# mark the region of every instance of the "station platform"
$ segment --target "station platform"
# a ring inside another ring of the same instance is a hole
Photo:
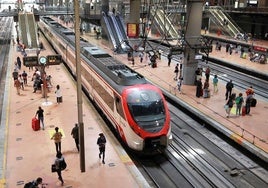
[[[20,95],[17,94],[12,75],[14,68],[14,63],[18,55],[22,59],[21,53],[16,50],[16,46],[12,46],[9,58],[8,77],[7,75],[4,101],[4,105],[2,117],[0,137],[4,142],[0,149],[0,157],[1,161],[0,174],[0,188],[23,188],[24,184],[34,180],[38,177],[41,177],[47,188],[68,187],[68,188],[109,187],[113,186],[118,188],[122,187],[150,187],[126,153],[89,102],[83,97],[83,116],[85,144],[85,172],[81,174],[79,153],[76,148],[75,142],[71,134],[71,130],[78,121],[77,108],[77,93],[76,86],[72,78],[68,73],[63,64],[51,66],[45,69],[46,73],[52,77],[52,87],[48,93],[46,100],[40,90],[33,94],[33,82],[31,81],[34,71],[22,65],[20,73],[24,70],[28,73],[28,84],[24,89],[20,91]],[[51,173],[51,164],[53,164],[56,157],[56,151],[54,141],[50,139],[54,131],[55,127],[59,127],[60,131],[63,135],[62,142],[62,153],[67,164],[67,168],[62,173],[64,185],[58,180],[57,173]],[[45,125],[44,130],[33,131],[31,124],[32,118],[34,117],[39,106],[44,110],[44,119]],[[105,164],[99,158],[99,151],[97,143],[97,139],[101,131],[107,138]],[[55,95],[56,85],[60,85],[61,90],[63,97],[63,103],[57,104]],[[45,49],[40,52],[39,56],[55,55],[44,40],[43,42]]]
[[[241,145],[267,162],[268,162],[268,119],[264,117],[268,117],[268,104],[267,100],[262,100],[255,96],[257,100],[257,106],[251,108],[250,115],[242,116],[236,116],[236,107],[234,106],[231,111],[231,116],[227,119],[224,107],[226,103],[225,96],[225,88],[226,82],[219,81],[218,86],[219,90],[217,93],[213,93],[213,85],[212,81],[213,77],[211,76],[209,81],[211,94],[211,98],[198,98],[195,96],[196,92],[196,86],[183,85],[181,94],[177,88],[177,81],[174,81],[175,74],[174,71],[177,62],[173,61],[171,62],[171,66],[168,66],[168,62],[167,57],[163,56],[162,55],[161,60],[157,59],[157,68],[153,68],[148,65],[150,62],[149,58],[145,56],[143,61],[141,64],[138,56],[135,57],[134,65],[133,67],[132,62],[128,61],[126,54],[116,54],[107,46],[110,46],[106,40],[101,39],[97,40],[94,33],[87,33],[80,36],[93,43],[109,52],[112,56],[141,74],[153,83],[159,86],[163,91],[177,102],[211,124],[218,130],[236,142]],[[237,64],[238,66],[247,67],[256,71],[258,71],[268,75],[268,64],[261,64],[253,62],[248,59],[244,59],[240,58],[239,54],[226,55],[225,46],[223,46],[221,52],[213,50],[209,57],[214,57],[232,64]],[[242,93],[245,101],[246,91],[241,91],[234,87],[233,92],[237,94]],[[259,41],[259,44],[268,48],[268,41]],[[205,77],[204,73],[202,80],[204,83]]]
[[[37,178],[42,177],[48,188],[62,187],[56,173],[51,173],[51,165],[54,161],[56,152],[54,142],[50,139],[55,127],[59,127],[63,134],[62,145],[62,152],[68,165],[66,170],[61,173],[65,182],[63,187],[69,188],[106,187],[151,187],[137,169],[129,157],[89,103],[83,97],[83,119],[85,130],[86,172],[82,174],[80,170],[79,155],[70,132],[77,121],[77,109],[76,86],[63,65],[50,66],[46,69],[47,75],[52,75],[52,87],[47,99],[43,98],[41,92],[33,93],[33,84],[31,80],[33,71],[25,67],[21,68],[28,73],[29,84],[18,96],[13,85],[12,73],[14,68],[14,62],[17,56],[23,57],[13,45],[10,56],[5,101],[5,109],[3,110],[0,135],[5,141],[0,157],[3,162],[0,179],[0,188],[21,188],[24,184]],[[141,74],[161,88],[167,94],[179,103],[213,124],[213,126],[264,160],[268,161],[268,126],[267,114],[268,102],[259,99],[256,107],[251,109],[251,116],[236,116],[234,107],[231,112],[231,116],[227,118],[223,107],[225,103],[225,82],[219,82],[219,91],[215,93],[211,92],[211,98],[195,98],[196,86],[183,85],[181,94],[177,89],[177,81],[173,81],[176,62],[172,61],[171,67],[167,65],[168,59],[164,56],[157,60],[157,68],[149,66],[149,60],[146,56],[143,62],[139,63],[139,57],[135,57],[135,64],[127,60],[127,54],[115,54],[110,48],[106,40],[97,40],[93,33],[87,33],[81,36],[105,50],[114,57]],[[268,73],[268,64],[259,64],[251,62],[247,59],[242,59],[236,54],[227,57],[223,48],[222,52],[212,52],[210,56],[224,59],[228,62],[250,67],[264,73]],[[45,110],[45,130],[33,131],[31,127],[31,121],[40,105]],[[104,133],[107,139],[105,164],[102,164],[98,156],[97,138],[100,132]],[[55,87],[59,83],[63,96],[63,103],[56,105]],[[45,50],[40,51],[40,56],[54,54],[44,41]],[[235,93],[241,92],[245,95],[245,91],[240,91],[234,88]],[[212,77],[209,84],[212,86]]]

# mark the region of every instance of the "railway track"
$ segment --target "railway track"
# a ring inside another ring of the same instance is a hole
[[[226,142],[226,141],[216,135],[205,127],[201,125],[190,117],[182,112],[174,106],[170,106],[170,110],[172,119],[172,126],[173,142],[167,150],[166,153],[148,158],[135,158],[142,170],[150,177],[152,187],[203,187],[205,188],[210,187],[268,187],[268,171],[252,160],[247,155]]]
[[[172,119],[171,123],[173,128],[172,133],[174,137],[174,141],[168,148],[166,152],[158,155],[152,156],[150,158],[137,156],[129,153],[140,169],[148,179],[152,187],[268,187],[267,179],[268,175],[267,169],[263,168],[240,151],[229,145],[226,141],[212,133],[205,127],[201,125],[191,117],[185,114],[176,107],[169,104]]]

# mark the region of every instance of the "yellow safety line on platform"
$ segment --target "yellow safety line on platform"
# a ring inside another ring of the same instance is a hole
[[[229,137],[232,139],[237,143],[241,145],[242,145],[243,141],[243,138],[242,137],[237,135],[238,134],[233,134]]]
[[[127,163],[132,162],[132,161],[128,155],[120,155],[120,158],[123,163]]]
[[[5,120],[6,118],[5,131],[4,149],[3,158],[3,167],[2,176],[0,180],[0,188],[4,188],[6,184],[6,178],[5,180],[6,171],[7,159],[6,161],[8,140],[9,117],[10,105],[10,101],[11,95],[10,97],[11,85],[11,80],[13,79],[7,79],[6,84],[9,88],[6,94],[7,94],[8,98],[7,103],[6,115]],[[14,57],[10,54],[12,50],[12,46],[10,46],[9,58],[8,62],[13,62],[13,58],[12,60],[10,59]],[[10,78],[9,75],[11,71],[10,66],[8,66],[7,72],[7,78]]]

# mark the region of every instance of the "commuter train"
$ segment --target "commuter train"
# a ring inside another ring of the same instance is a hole
[[[98,47],[91,44],[81,38],[80,42],[81,54],[81,77],[83,90],[86,90],[91,99],[105,115],[114,127],[124,143],[130,148],[135,151],[143,152],[163,150],[172,142],[172,138],[170,122],[170,116],[166,101],[160,89],[150,83],[141,75],[115,59]],[[61,55],[63,60],[74,75],[76,74],[75,51],[75,36],[74,32],[63,26],[49,17],[43,17],[38,24],[40,30],[55,49],[57,53]]]

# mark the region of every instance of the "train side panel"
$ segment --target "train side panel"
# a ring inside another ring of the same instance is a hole
[[[96,68],[90,61],[91,58],[89,59],[82,54],[81,55],[81,72],[82,84],[84,88],[88,93],[91,98],[97,105],[102,111],[118,132],[123,141],[132,149],[139,151],[143,151],[145,144],[146,135],[137,134],[137,128],[134,129],[129,123],[134,121],[130,121],[130,115],[126,115],[125,110],[126,106],[123,101],[122,94],[112,87],[116,87],[115,85],[107,82],[107,75]],[[39,26],[44,32],[47,38],[53,45],[53,46],[58,53],[62,55],[63,59],[71,71],[73,75],[76,75],[76,68],[75,51],[70,42],[64,39],[51,29],[45,24],[40,21]],[[159,134],[164,134],[157,137],[157,139],[160,139],[161,145],[166,146],[171,142],[172,138],[170,129],[169,125],[164,127],[163,131]],[[169,124],[169,113],[168,115],[166,124]],[[154,134],[149,134],[149,137],[154,137]]]

